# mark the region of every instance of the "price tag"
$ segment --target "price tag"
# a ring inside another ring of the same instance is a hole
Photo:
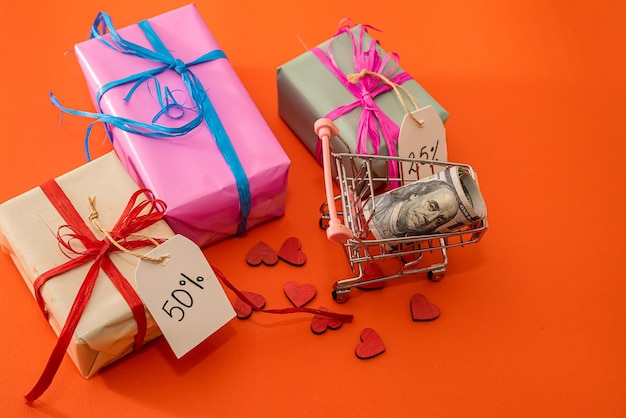
[[[158,325],[177,358],[182,357],[229,321],[235,316],[235,312],[220,283],[199,247],[182,235],[176,235],[145,255],[156,258],[166,255],[170,256],[162,264],[141,260],[136,269],[136,280],[139,295]]]
[[[443,122],[435,109],[431,106],[427,106],[411,113],[417,120],[424,123],[421,127],[412,119],[406,114],[401,125],[398,143],[398,156],[404,158],[410,158],[441,161],[447,161],[447,152],[445,128]],[[430,176],[442,170],[445,167],[422,163],[414,163],[412,164],[403,164],[403,174],[405,179],[416,179]]]

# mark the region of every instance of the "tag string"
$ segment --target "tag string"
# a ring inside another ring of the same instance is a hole
[[[377,77],[392,88],[396,95],[396,96],[403,107],[407,115],[420,127],[424,127],[424,122],[417,120],[408,107],[405,102],[400,91],[404,92],[414,106],[415,110],[419,110],[419,107],[415,99],[407,89],[401,85],[393,82],[382,74],[367,69],[363,69],[358,73],[348,74],[347,77],[348,81],[354,84],[358,84],[359,80],[366,76],[373,76]]]

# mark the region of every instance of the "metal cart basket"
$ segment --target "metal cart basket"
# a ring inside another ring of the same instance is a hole
[[[392,184],[400,186],[420,180],[419,170],[410,170],[414,174],[409,178],[404,173],[403,166],[408,164],[414,167],[418,164],[428,166],[432,172],[455,166],[462,168],[476,181],[476,174],[470,165],[411,158],[345,153],[333,153],[330,149],[330,138],[339,134],[333,123],[327,119],[320,119],[314,126],[322,144],[326,198],[320,209],[321,215],[320,226],[325,229],[329,240],[342,244],[354,277],[335,282],[332,293],[334,299],[338,302],[346,302],[353,287],[368,287],[387,280],[425,272],[430,280],[438,281],[443,278],[448,261],[447,250],[452,247],[461,246],[478,242],[487,229],[487,221],[486,217],[470,225],[466,225],[452,232],[437,233],[389,239],[376,239],[369,229],[368,224],[375,210],[375,199],[371,199],[380,190]],[[390,274],[377,275],[365,274],[369,264],[387,260],[392,258],[399,260],[399,266]],[[392,161],[397,162],[399,175],[395,178],[390,178],[387,169],[384,175],[377,175],[374,167]],[[334,196],[334,181],[339,185],[340,194]],[[366,202],[370,202],[369,210],[365,210]]]

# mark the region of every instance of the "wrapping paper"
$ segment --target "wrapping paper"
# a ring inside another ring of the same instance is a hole
[[[34,297],[33,282],[43,273],[68,261],[68,257],[61,252],[56,236],[58,228],[66,223],[38,186],[0,205],[0,243],[5,251],[9,253]],[[81,317],[67,352],[83,376],[90,377],[98,370],[132,351],[137,326],[128,305],[106,274],[100,271],[92,294],[86,309]],[[95,229],[87,219],[90,213],[88,195],[96,195],[100,223],[107,229],[114,225],[132,195],[138,188],[112,151],[111,152],[55,179],[86,223],[98,238],[104,238],[103,234]],[[50,324],[58,336],[62,329],[79,288],[91,264],[87,263],[51,279],[41,289]],[[116,252],[110,254],[110,258],[130,284],[135,288],[134,273],[139,259],[132,255]],[[144,236],[167,239],[174,234],[165,221],[159,221],[141,231]],[[147,310],[147,322],[146,343],[162,334]],[[154,248],[146,247],[134,251],[143,254]]]
[[[205,122],[183,136],[165,139],[148,137],[113,128],[112,132],[114,148],[122,162],[137,183],[153,191],[158,198],[168,202],[166,220],[175,232],[186,236],[202,247],[237,233],[242,218],[239,203],[238,185]],[[249,181],[251,204],[247,225],[248,229],[260,223],[284,215],[288,172],[290,161],[226,58],[188,66],[200,80],[234,148]],[[157,119],[157,124],[179,127],[196,117],[195,106],[180,75],[175,70],[168,70],[157,75],[158,87],[154,80],[148,80],[136,89],[129,100],[124,99],[135,83],[125,84],[111,89],[98,101],[98,92],[105,84],[164,65],[140,57],[123,54],[109,47],[96,38],[75,45],[75,50],[95,104],[104,113],[150,123],[161,109],[157,99],[159,90],[165,96],[165,87],[180,106]],[[175,58],[188,63],[209,52],[219,50],[219,46],[194,5],[188,5],[147,20],[162,42]],[[118,30],[120,37],[149,49],[153,48],[139,26],[135,24]]]
[[[357,100],[319,59],[313,52],[309,50],[277,68],[278,109],[281,117],[306,147],[313,156],[319,157],[317,146],[318,139],[313,129],[314,122],[340,106],[347,105]],[[340,133],[337,137],[331,138],[331,147],[335,153],[356,153],[358,125],[362,107],[358,107],[334,121]],[[324,52],[330,47],[337,65],[345,75],[355,73],[353,45],[350,36],[346,33],[342,33],[317,46]],[[406,112],[394,92],[390,90],[375,96],[374,101],[399,127]],[[434,107],[444,122],[448,117],[448,112],[427,92],[413,79],[400,84],[409,91],[420,108],[429,105]],[[363,49],[368,49],[373,38],[366,32],[363,37]],[[384,140],[380,144],[379,155],[390,155]],[[357,39],[362,26],[358,25],[350,30]],[[384,67],[385,71],[392,69],[391,61]],[[394,71],[394,75],[405,71],[400,67]],[[408,107],[413,110],[410,100],[405,98]],[[374,153],[372,147],[368,144],[368,154]],[[386,165],[382,164],[376,170],[384,170]],[[383,49],[377,46],[382,55],[387,54]]]

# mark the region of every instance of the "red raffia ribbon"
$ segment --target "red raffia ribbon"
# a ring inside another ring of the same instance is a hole
[[[137,350],[144,344],[147,322],[143,303],[132,287],[113,263],[108,256],[111,252],[120,251],[107,237],[99,241],[76,210],[64,192],[53,179],[39,186],[67,224],[58,228],[57,237],[62,252],[76,254],[75,258],[40,275],[34,282],[35,295],[38,303],[47,320],[48,315],[41,293],[41,288],[48,280],[89,262],[93,262],[78,292],[56,344],[43,372],[36,384],[25,397],[26,403],[30,404],[40,397],[50,385],[60,365],[81,317],[90,298],[100,269],[104,271],[129,305],[138,328],[134,343],[133,350]],[[164,202],[155,198],[150,190],[140,189],[133,194],[114,227],[109,233],[114,240],[122,243],[125,249],[130,250],[153,245],[164,240],[144,238],[130,239],[131,235],[136,233],[162,219],[166,206]],[[72,244],[73,240],[79,240],[83,248],[77,249]],[[69,233],[60,233],[67,228]]]
[[[150,190],[140,189],[132,195],[121,216],[109,234],[118,244],[117,247],[108,237],[99,241],[83,220],[63,191],[53,179],[39,186],[67,224],[60,226],[57,235],[61,251],[65,254],[73,253],[77,256],[39,276],[34,283],[35,297],[47,320],[48,314],[40,289],[49,280],[86,263],[93,262],[78,292],[56,344],[45,368],[37,383],[25,397],[26,403],[30,404],[40,397],[50,385],[60,365],[81,317],[90,298],[100,269],[106,273],[130,307],[138,329],[135,339],[133,350],[137,350],[143,345],[147,323],[143,303],[132,287],[113,263],[108,256],[111,252],[121,251],[119,243],[123,244],[122,249],[127,251],[163,242],[163,240],[149,238],[127,239],[132,235],[162,219],[166,206],[164,202],[155,198]],[[222,272],[213,266],[212,268],[218,278],[242,300],[256,310],[267,313],[280,314],[303,312],[330,317],[348,323],[352,321],[353,315],[300,307],[273,309],[263,309],[256,306],[232,284],[228,281]],[[79,240],[84,248],[76,249],[72,244],[73,240]],[[69,229],[71,233],[60,233],[65,229]],[[146,199],[139,201],[140,196]]]
[[[324,316],[339,320],[345,323],[350,323],[353,319],[353,314],[344,314],[328,311],[303,307],[294,307],[274,309],[267,309],[257,306],[231,283],[227,279],[221,271],[215,267],[211,266],[214,272],[223,284],[234,292],[236,296],[255,310],[266,313],[277,314],[302,313],[310,313],[316,315]]]

